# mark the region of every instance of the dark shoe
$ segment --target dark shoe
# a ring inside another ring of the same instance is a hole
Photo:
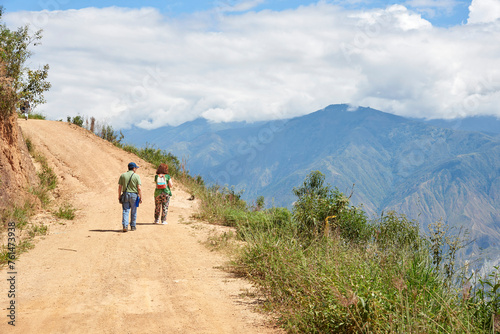
[[[123,232],[127,232],[128,231],[127,227],[124,227],[123,230]]]
[[[135,231],[136,229],[136,227],[135,226],[131,226],[131,231]]]

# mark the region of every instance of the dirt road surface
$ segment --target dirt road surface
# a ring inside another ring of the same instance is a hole
[[[0,270],[0,333],[262,333],[277,333],[282,331],[270,327],[268,319],[254,311],[255,301],[244,293],[252,288],[248,283],[220,269],[227,260],[223,255],[211,251],[201,243],[213,227],[202,223],[192,223],[189,218],[196,209],[197,201],[189,201],[190,194],[178,186],[174,187],[168,217],[168,225],[153,225],[154,168],[135,156],[123,151],[83,129],[64,122],[33,120],[19,120],[24,136],[30,138],[38,152],[43,154],[58,177],[58,185],[53,203],[70,203],[77,209],[75,221],[58,220],[47,214],[36,217],[50,225],[48,235],[37,238],[34,249],[21,255],[15,266],[15,299],[7,298],[10,287],[8,268]],[[121,207],[117,200],[117,184],[119,175],[125,171],[130,160],[142,167],[138,170],[143,186],[144,202],[139,206],[137,230],[123,233],[121,229]],[[8,308],[11,300],[15,301],[15,327],[8,325]]]

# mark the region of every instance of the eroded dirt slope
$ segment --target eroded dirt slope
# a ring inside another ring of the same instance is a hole
[[[17,114],[15,113],[6,118],[0,116],[0,210],[14,206],[22,206],[27,199],[36,206],[39,206],[37,199],[26,191],[30,186],[35,186],[37,181],[35,170],[30,160],[28,150],[24,142],[17,123]]]
[[[39,152],[44,155],[60,180],[54,203],[70,203],[78,209],[76,219],[64,225],[52,224],[48,235],[39,239],[34,249],[22,255],[16,266],[16,327],[9,326],[6,308],[11,299],[6,296],[9,286],[7,268],[0,270],[0,301],[2,310],[0,333],[277,333],[276,329],[266,326],[266,319],[252,311],[254,300],[239,296],[251,287],[246,283],[217,268],[227,261],[222,255],[210,251],[201,243],[210,227],[201,223],[187,224],[196,204],[184,190],[175,186],[168,216],[169,225],[153,225],[153,212],[154,170],[143,161],[117,148],[83,129],[62,122],[30,120],[24,122],[19,120],[24,136],[29,136]],[[117,201],[117,179],[131,160],[140,165],[139,174],[143,182],[144,203],[139,207],[137,231],[121,233],[121,207]]]

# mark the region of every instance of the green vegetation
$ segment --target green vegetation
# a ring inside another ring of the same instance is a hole
[[[39,198],[43,206],[47,206],[50,202],[50,191],[55,189],[57,185],[57,176],[54,172],[49,166],[45,157],[35,151],[34,145],[29,138],[25,140],[27,145],[30,153],[34,158],[41,166],[41,170],[37,174],[39,178],[40,183],[39,181],[38,185],[30,189],[31,192]]]
[[[74,124],[78,126],[83,127],[84,119],[79,115],[74,117],[73,118],[69,116],[67,118],[67,122],[70,123]]]
[[[170,153],[155,147],[147,145],[145,148],[138,149],[131,145],[123,145],[119,144],[118,146],[124,149],[125,151],[136,154],[136,155],[144,160],[149,162],[156,168],[162,163],[166,163],[169,167],[169,175],[176,177],[180,176],[181,172],[181,165],[179,161],[175,156]]]
[[[28,101],[32,109],[37,107],[35,106],[45,103],[44,93],[50,89],[51,85],[47,80],[49,67],[47,64],[36,70],[26,67],[28,60],[33,54],[29,47],[39,45],[42,37],[42,29],[30,34],[29,25],[21,27],[14,31],[9,29],[1,21],[4,8],[0,6],[0,76],[2,79],[0,83],[0,96],[2,101],[0,106],[1,116],[8,116],[18,107]]]
[[[16,222],[16,228],[24,229],[29,223],[29,219],[32,215],[34,211],[33,210],[33,205],[30,201],[26,201],[23,206],[19,207],[14,207],[10,209],[2,211],[2,230],[6,230],[6,225],[9,220],[12,220]]]
[[[16,206],[12,208],[0,211],[0,233],[6,233],[9,223],[15,222],[16,248],[15,257],[18,258],[20,254],[34,247],[33,240],[35,236],[44,235],[48,232],[48,226],[41,224],[30,222],[31,218],[35,212],[36,204],[28,198],[22,206]],[[29,152],[41,166],[41,171],[38,172],[39,182],[37,186],[31,188],[30,192],[38,197],[43,207],[47,207],[50,202],[50,191],[56,188],[57,184],[57,176],[49,166],[45,157],[40,154],[36,149],[31,139],[28,136],[25,141]],[[10,252],[6,244],[0,245],[0,266],[4,265],[7,263]],[[63,212],[71,212],[70,208],[64,208]]]
[[[456,271],[454,253],[465,244],[460,236],[449,236],[439,224],[430,229],[431,234],[428,238],[419,229],[418,223],[394,212],[389,212],[375,221],[369,221],[361,209],[349,205],[349,198],[325,185],[323,175],[313,171],[299,188],[293,189],[297,199],[293,212],[283,208],[259,210],[247,206],[233,190],[216,186],[205,189],[196,184],[197,193],[202,202],[199,218],[219,224],[234,226],[237,230],[237,237],[246,242],[235,260],[233,270],[257,283],[266,298],[265,309],[278,314],[280,324],[290,333],[442,333],[492,333],[500,331],[500,270],[481,278],[464,270]],[[228,241],[225,235],[218,240],[211,239],[211,244],[218,247]]]
[[[66,204],[60,207],[59,207],[58,211],[55,211],[54,214],[56,217],[68,220],[73,220],[75,217],[75,213],[76,209],[70,204]]]
[[[34,119],[45,120],[46,118],[46,116],[41,113],[37,112],[35,113],[29,113],[28,115],[28,119]],[[24,118],[24,117],[21,113],[20,115],[19,113],[18,118]]]
[[[29,236],[32,238],[39,235],[43,235],[47,234],[48,230],[48,228],[47,226],[42,224],[43,225],[32,225],[28,232]]]
[[[453,236],[441,222],[429,225],[429,235],[425,235],[419,228],[419,224],[395,212],[389,212],[374,220],[369,220],[362,208],[350,206],[350,198],[324,184],[324,175],[317,171],[310,173],[301,186],[293,189],[297,198],[293,211],[283,208],[264,209],[262,196],[257,199],[255,206],[248,206],[233,188],[214,186],[206,187],[201,177],[194,178],[179,170],[178,160],[169,153],[153,148],[138,149],[132,146],[122,147],[156,165],[161,162],[174,161],[176,175],[202,203],[195,217],[212,223],[235,227],[236,232],[210,237],[207,243],[212,249],[235,248],[232,237],[245,242],[239,249],[230,270],[255,282],[265,298],[263,309],[277,315],[279,324],[291,333],[500,333],[500,267],[483,278],[466,267],[457,269],[456,253],[467,244],[463,232]]]
[[[34,212],[32,201],[26,201],[22,207],[14,207],[10,209],[5,209],[0,212],[0,232],[6,232],[9,222],[15,222],[16,245],[15,259],[19,258],[19,255],[34,247],[32,241],[33,237],[36,235],[45,234],[47,231],[46,227],[32,224],[29,223],[30,219]],[[7,243],[0,245],[0,267],[6,264],[12,254],[8,248]],[[14,260],[11,257],[10,260]]]
[[[40,165],[41,169],[37,174],[39,178],[39,184],[35,187],[29,190],[34,194],[40,199],[41,203],[45,206],[49,204],[50,200],[49,192],[57,187],[57,176],[54,172],[49,166],[45,157],[38,152],[36,150],[35,146],[32,141],[30,137],[26,137],[25,142],[29,152]]]

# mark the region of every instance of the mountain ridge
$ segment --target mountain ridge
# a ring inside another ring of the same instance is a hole
[[[292,189],[300,184],[311,170],[319,170],[325,174],[328,183],[346,193],[353,191],[352,203],[361,206],[373,217],[385,210],[396,210],[420,221],[423,226],[441,219],[458,227],[464,225],[471,228],[473,237],[478,237],[477,248],[499,244],[500,238],[500,202],[497,195],[500,189],[500,143],[500,138],[493,133],[475,132],[436,126],[428,122],[390,114],[367,107],[354,108],[344,104],[330,106],[306,115],[285,120],[265,122],[257,124],[226,124],[226,129],[202,132],[192,140],[175,142],[161,147],[179,156],[189,156],[188,167],[192,173],[201,175],[209,183],[234,186],[236,191],[243,191],[243,197],[250,202],[261,195],[267,199],[266,204],[291,207],[294,200]],[[168,136],[175,139],[174,131]]]

